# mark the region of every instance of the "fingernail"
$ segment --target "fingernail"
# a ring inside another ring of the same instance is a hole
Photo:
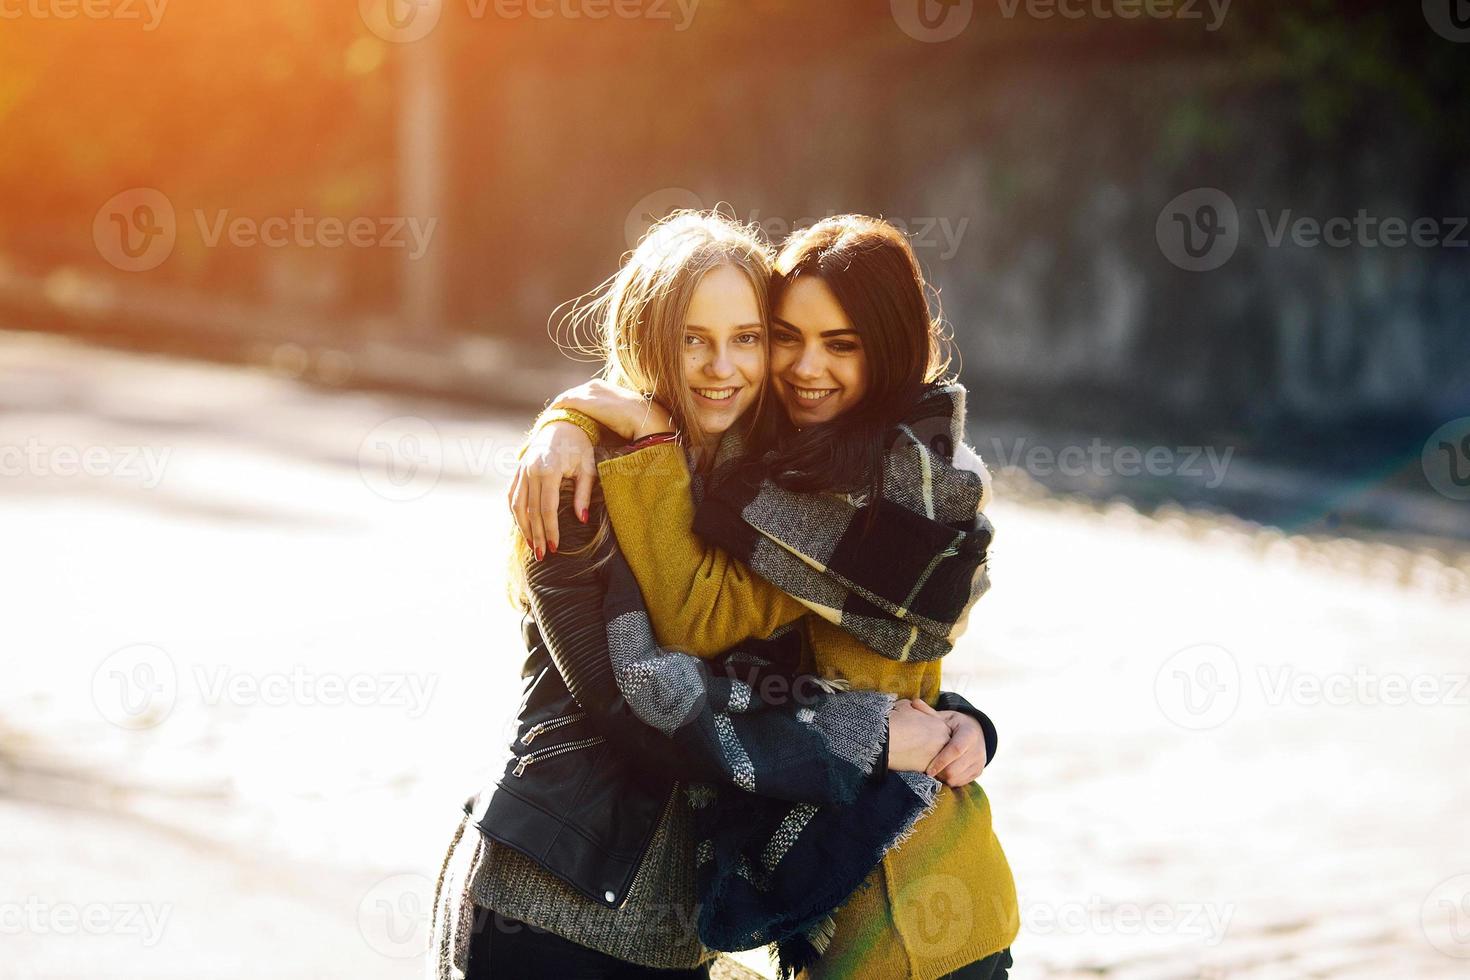
[[[536,558],[538,562],[543,560],[543,552],[540,546],[535,546],[535,552]]]
[[[589,518],[589,509],[585,507],[581,510],[579,517],[580,516],[581,523],[586,524]]]
[[[548,543],[549,552],[554,554],[557,550],[556,542],[553,541]]]

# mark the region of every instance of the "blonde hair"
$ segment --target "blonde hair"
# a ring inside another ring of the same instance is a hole
[[[743,225],[716,211],[677,211],[652,226],[613,276],[588,293],[569,303],[562,315],[552,314],[559,346],[584,355],[594,355],[604,363],[598,375],[609,382],[660,402],[672,414],[683,442],[707,459],[711,454],[718,436],[701,430],[692,394],[685,379],[683,341],[688,310],[696,290],[707,273],[729,265],[743,272],[754,290],[762,323],[769,322],[773,251],[754,226]],[[531,556],[529,547],[517,531],[513,533],[511,591],[513,600],[524,608],[526,592],[524,573]],[[598,548],[608,532],[605,518],[589,548]],[[751,420],[760,412],[765,389],[746,419]]]

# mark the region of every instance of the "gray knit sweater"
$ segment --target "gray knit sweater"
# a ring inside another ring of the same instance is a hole
[[[492,910],[623,960],[658,969],[691,969],[719,956],[699,943],[695,927],[697,912],[692,818],[684,791],[674,793],[673,803],[658,825],[623,906],[614,910],[591,900],[523,854],[484,837],[468,820],[462,822],[446,860],[435,917],[435,942],[430,975],[438,980],[458,980],[466,969],[471,917],[475,909]]]

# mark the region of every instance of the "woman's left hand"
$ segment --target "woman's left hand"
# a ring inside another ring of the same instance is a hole
[[[950,740],[928,765],[926,773],[952,787],[962,787],[979,778],[988,761],[984,732],[979,722],[969,714],[953,711],[937,711],[924,703],[925,708],[945,721],[951,732]]]

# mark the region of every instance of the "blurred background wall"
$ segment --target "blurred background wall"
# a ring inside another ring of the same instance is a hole
[[[566,0],[139,3],[79,30],[76,16],[9,17],[0,39],[0,303],[43,328],[217,357],[261,360],[330,383],[437,385],[469,398],[528,397],[532,392],[487,382],[508,365],[556,362],[545,333],[551,309],[606,277],[650,218],[677,206],[721,206],[780,235],[842,210],[883,214],[905,225],[941,294],[978,408],[1071,424],[1108,418],[1132,430],[1176,431],[1266,454],[1345,467],[1411,457],[1439,421],[1470,412],[1470,354],[1467,201],[1470,53],[1453,4],[1061,1],[784,3],[773,0],[623,0],[567,6]],[[1301,234],[1300,220],[1355,222],[1332,242]],[[1428,219],[1419,237],[1381,225]]]

